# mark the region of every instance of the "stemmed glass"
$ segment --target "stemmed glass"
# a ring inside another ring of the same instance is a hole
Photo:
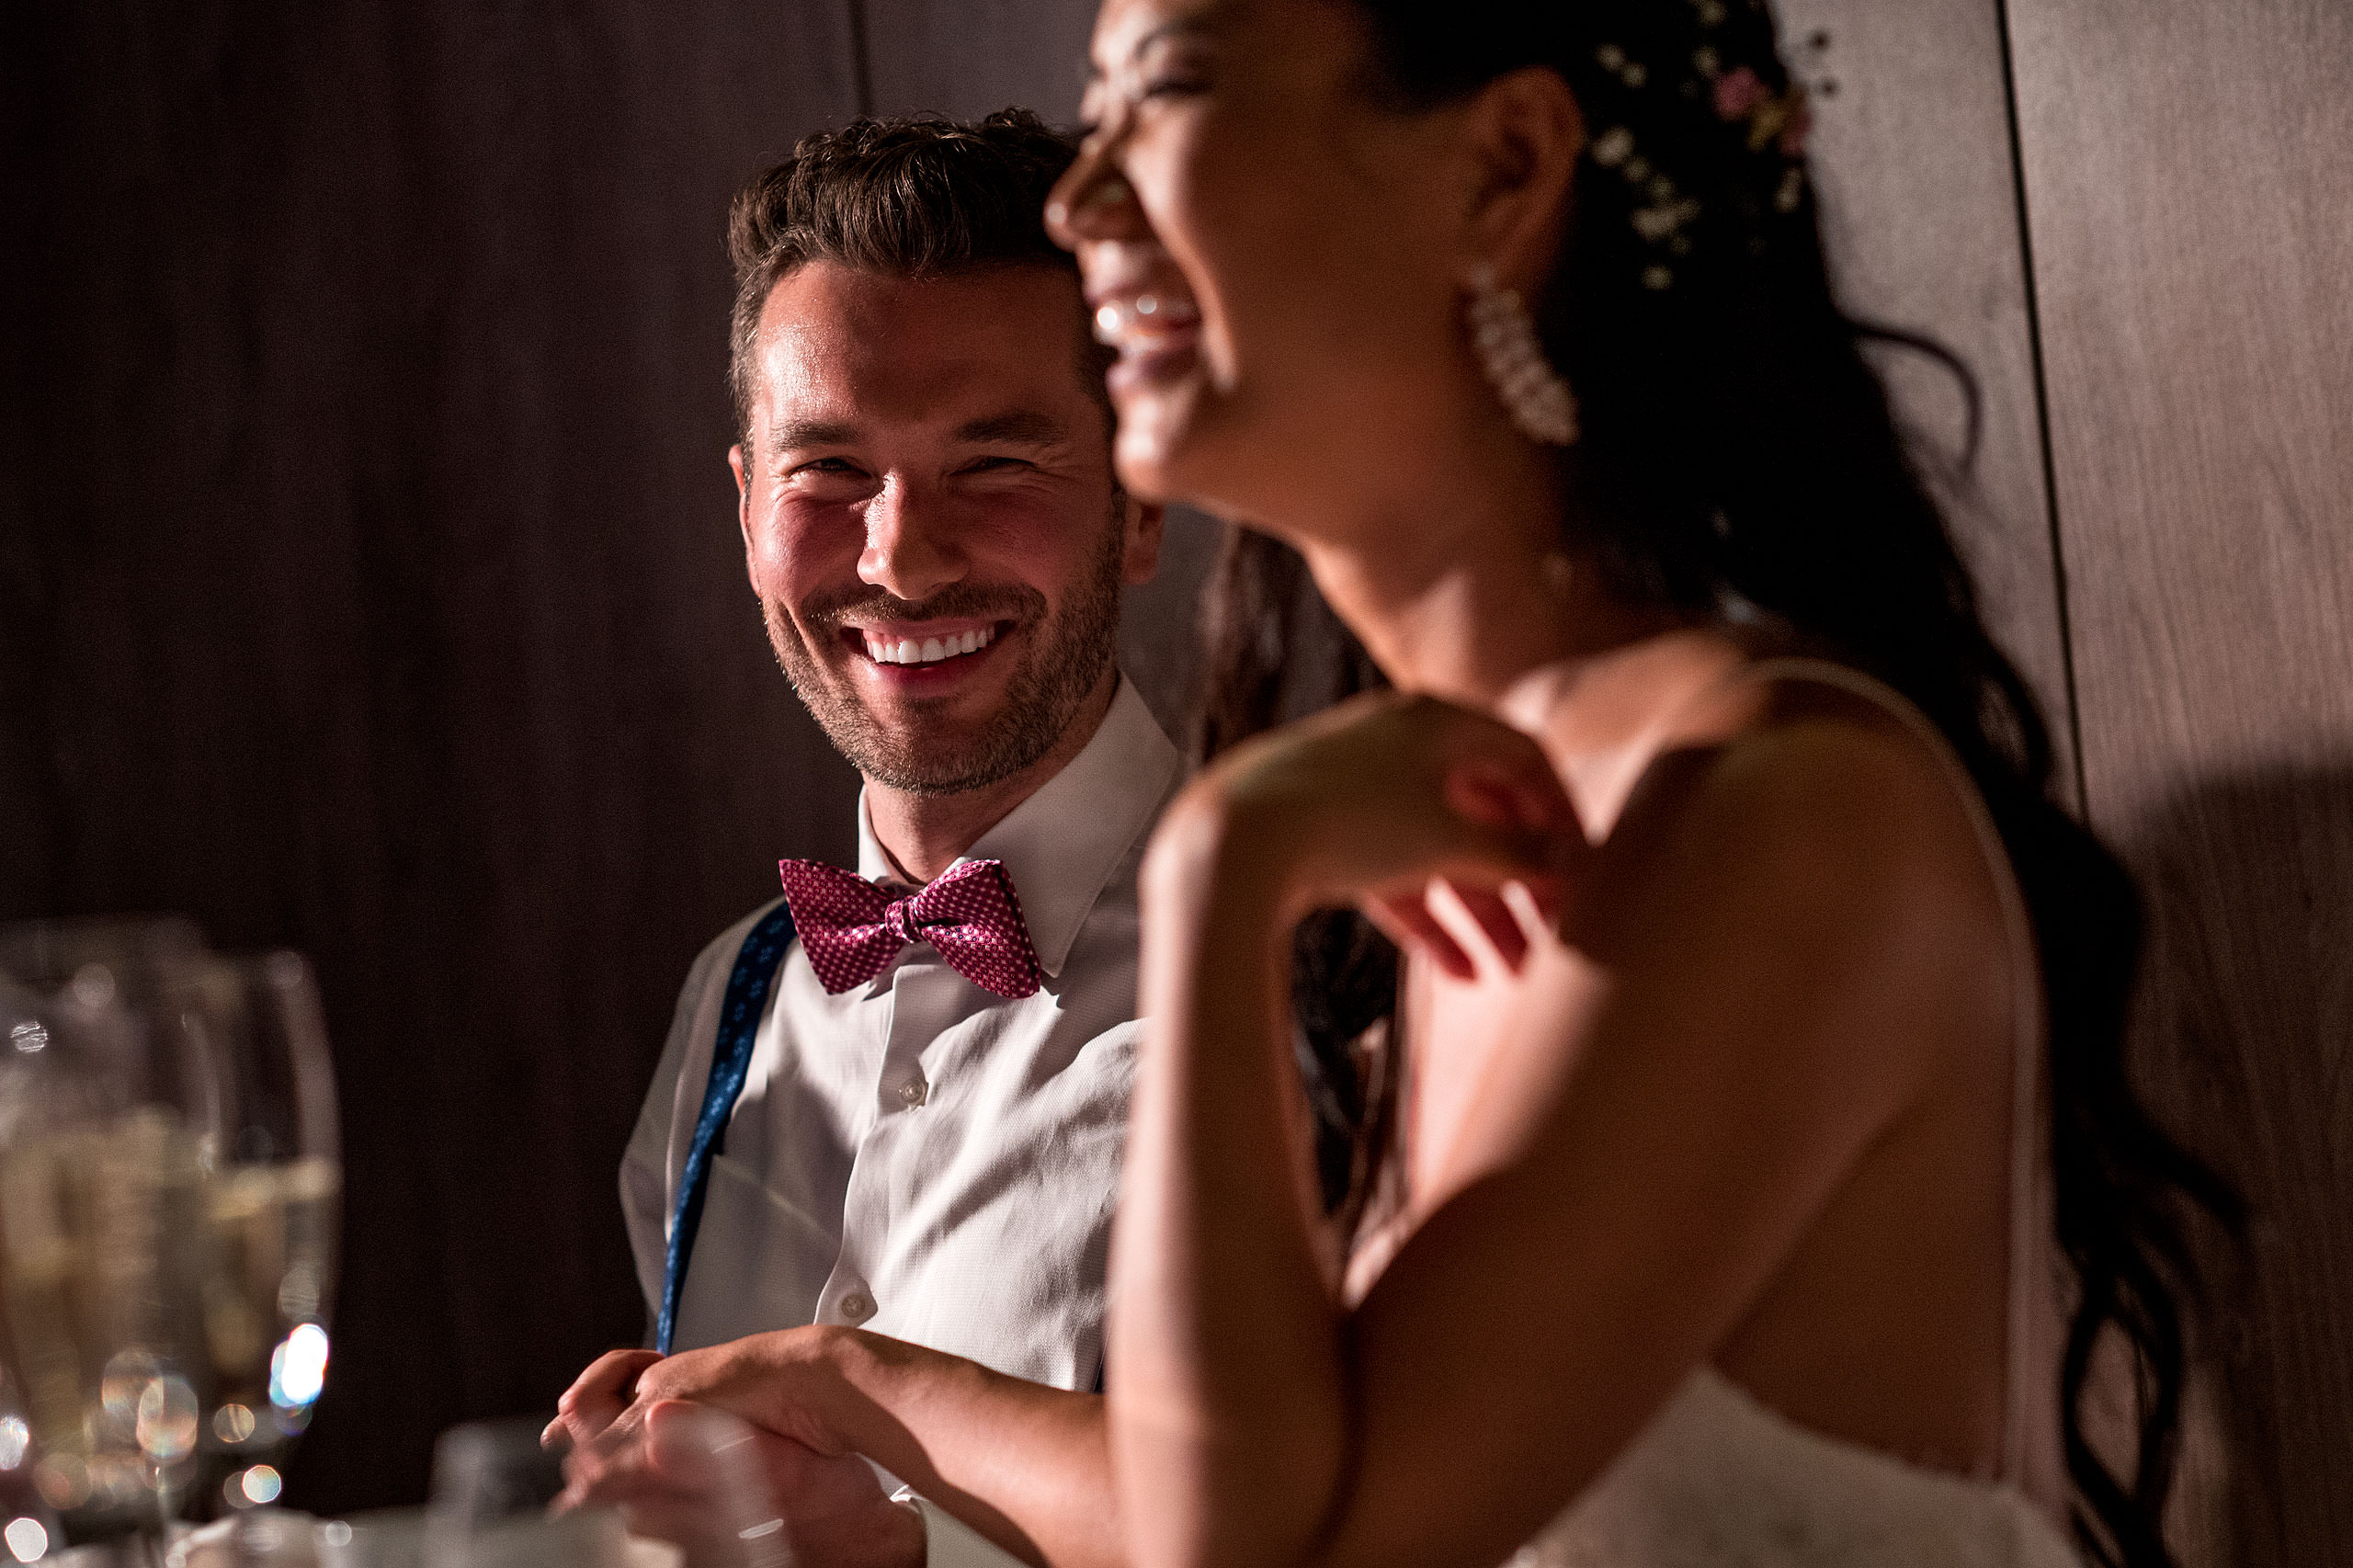
[[[333,1088],[317,999],[306,965],[291,953],[234,960],[208,952],[185,921],[127,921],[19,926],[0,932],[0,967],[21,983],[10,1055],[0,1070],[0,1300],[7,1336],[0,1344],[23,1389],[38,1490],[75,1540],[119,1540],[146,1559],[157,1559],[168,1522],[199,1492],[238,1506],[274,1499],[279,1481],[272,1460],[305,1425],[324,1377],[339,1180]]]
[[[164,991],[179,1014],[176,1028],[196,1040],[218,1089],[211,1118],[218,1140],[207,1166],[206,1222],[210,1243],[203,1339],[210,1364],[201,1441],[209,1477],[218,1475],[222,1502],[236,1508],[273,1502],[282,1486],[278,1461],[307,1424],[326,1374],[341,1183],[338,1120],[323,1016],[309,966],[297,953],[278,951],[254,957],[203,957],[176,966]]]
[[[206,1261],[204,1171],[208,1118],[215,1108],[214,1075],[199,1042],[168,1027],[157,1006],[164,966],[197,948],[185,926],[163,921],[17,927],[0,936],[0,961],[27,988],[12,1024],[0,1146],[0,1301],[5,1301],[9,1356],[26,1403],[37,1492],[63,1521],[70,1540],[127,1539],[151,1555],[195,1473]]]

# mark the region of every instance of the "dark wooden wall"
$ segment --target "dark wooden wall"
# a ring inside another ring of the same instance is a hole
[[[1984,443],[1955,517],[1998,631],[2044,696],[2075,801],[2143,878],[2152,926],[2135,1068],[2167,1122],[2244,1187],[2256,1212],[2250,1251],[2206,1245],[2217,1297],[2177,1530],[2196,1563],[2301,1564],[2353,1561],[2353,119],[2341,81],[2353,54],[2353,12],[2332,0],[1939,0],[1895,8],[1869,0],[1779,0],[1786,35],[1808,75],[1838,83],[1819,103],[1821,183],[1850,305],[1867,316],[1928,332],[1967,358],[1985,395]],[[1939,371],[1893,364],[1901,400],[1931,443],[1950,441],[1959,409]]]
[[[763,892],[777,853],[842,853],[852,785],[771,669],[741,573],[723,467],[722,210],[728,190],[803,130],[868,110],[1074,109],[1086,0],[822,0],[663,8],[445,1],[398,9],[282,4],[0,13],[0,914],[187,908],[230,943],[293,942],[320,959],[348,1107],[352,1247],[329,1397],[297,1464],[295,1500],[333,1510],[417,1496],[430,1435],[454,1419],[544,1405],[586,1353],[638,1331],[610,1175],[687,957]],[[2221,1521],[2187,1521],[2200,1562],[2310,1563],[2353,1558],[2353,286],[2349,14],[2334,1],[1781,0],[1802,74],[1820,85],[1822,184],[1851,307],[1960,349],[1984,392],[1984,440],[1957,511],[1995,623],[2053,718],[2068,795],[2131,854],[2153,890],[2155,934],[2143,1067],[2157,1100],[2248,1187],[2262,1215],[2246,1276],[2227,1281],[2216,1426],[2196,1478]],[[1132,598],[1123,659],[1172,723],[1193,676],[1188,605],[1216,532],[1180,517],[1163,580]],[[1961,403],[1939,371],[1897,358],[1890,373],[1931,451],[1958,450]]]
[[[292,1500],[330,1510],[421,1497],[431,1437],[456,1419],[546,1407],[587,1356],[642,1331],[613,1192],[618,1157],[688,960],[713,931],[768,894],[778,855],[847,853],[853,784],[771,665],[743,571],[725,463],[723,206],[733,188],[805,130],[854,113],[858,76],[847,9],[816,6],[444,3],[395,7],[313,0],[302,4],[12,6],[0,22],[8,150],[6,445],[0,484],[0,722],[6,724],[0,915],[185,909],[226,944],[292,943],[317,958],[345,1099],[348,1247],[329,1392],[296,1462]]]
[[[2223,1434],[2223,1543],[2246,1564],[2353,1562],[2353,10],[2335,0],[2010,0],[2019,119],[2090,821],[2127,851],[2153,895],[2154,939],[2143,1020],[2146,1078],[2174,1120],[2239,1178],[2256,1208],[2248,1267],[2229,1283],[2217,1365]]]

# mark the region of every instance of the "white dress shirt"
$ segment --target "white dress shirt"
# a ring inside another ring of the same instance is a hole
[[[1117,1191],[1135,1039],[1138,865],[1154,823],[1183,774],[1180,756],[1124,678],[1102,725],[1076,757],[972,846],[964,859],[1000,859],[1010,875],[1046,979],[1035,995],[1006,1001],[957,975],[927,944],[911,944],[872,982],[828,995],[797,940],[787,952],[754,1044],[746,1082],[716,1158],[676,1315],[678,1350],[817,1322],[852,1324],[972,1358],[1009,1374],[1068,1389],[1094,1387],[1101,1367],[1108,1235]],[[710,1072],[722,994],[745,937],[764,908],[723,933],[696,960],[621,1169],[621,1201],[650,1318],[661,1301],[669,1218]],[[1009,1561],[937,1510],[925,1506],[932,1564]],[[858,873],[878,881],[893,876],[860,801]]]

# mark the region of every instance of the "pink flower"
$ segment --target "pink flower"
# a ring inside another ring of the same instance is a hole
[[[1751,67],[1744,65],[1719,77],[1714,84],[1714,108],[1720,118],[1727,122],[1747,119],[1770,95],[1765,85]]]

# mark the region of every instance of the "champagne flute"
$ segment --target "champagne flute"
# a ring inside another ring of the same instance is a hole
[[[203,1338],[209,1367],[202,1438],[209,1478],[217,1476],[221,1500],[234,1509],[272,1503],[282,1486],[278,1467],[293,1438],[306,1428],[328,1364],[341,1178],[336,1107],[322,1011],[308,964],[296,953],[279,951],[252,957],[206,957],[178,965],[165,989],[181,1010],[181,1028],[204,1042],[200,1054],[215,1074],[217,1146],[208,1170],[205,1211],[210,1266],[204,1303]]]
[[[136,1536],[151,1549],[192,1494],[237,1508],[274,1501],[281,1485],[276,1461],[307,1423],[325,1377],[340,1182],[335,1103],[321,1010],[307,963],[290,952],[234,959],[210,953],[185,920],[39,923],[0,930],[0,962],[32,989],[18,1001],[24,1027],[0,1062],[0,1301],[8,1335],[0,1346],[26,1390],[38,1487],[75,1540]]]
[[[6,1069],[0,1072],[0,1303],[5,1303],[6,1357],[23,1393],[36,1488],[74,1540],[127,1540],[136,1555],[153,1559],[194,1474],[198,1395],[207,1365],[198,1332],[208,1263],[203,1212],[204,1167],[218,1113],[215,1076],[198,1042],[175,1028],[155,1004],[164,970],[190,942],[184,922],[114,922],[13,928],[0,935],[0,952],[23,987],[11,1005]]]

